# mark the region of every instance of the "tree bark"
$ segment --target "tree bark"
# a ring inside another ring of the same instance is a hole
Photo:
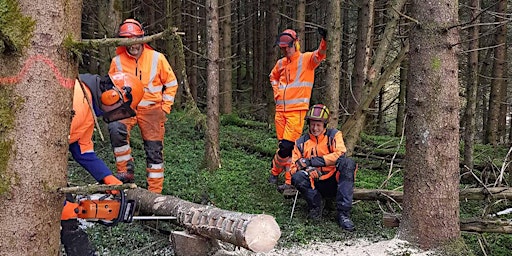
[[[36,1],[21,0],[7,2],[14,8],[8,8],[17,20],[11,20],[11,24],[18,24],[15,29],[28,29],[20,32],[29,37],[24,46],[16,47],[16,54],[10,55],[0,54],[0,104],[1,121],[0,136],[0,237],[0,255],[58,255],[60,240],[60,215],[65,196],[57,192],[57,188],[66,186],[68,139],[72,105],[72,90],[78,67],[77,62],[67,49],[63,47],[64,41],[70,38],[76,40],[80,39],[81,1],[68,1],[58,0]],[[2,82],[4,77],[11,77],[9,85]],[[26,23],[31,24],[28,28],[21,28],[20,24]]]
[[[235,212],[220,209],[212,206],[196,204],[171,196],[163,196],[139,188],[127,191],[127,198],[135,200],[137,202],[140,212],[144,214],[153,214],[159,216],[173,216],[177,217],[177,222],[192,232],[200,235],[220,240],[239,246],[243,247],[254,252],[268,252],[276,245],[281,233],[279,226],[272,216],[261,214],[251,214]]]
[[[207,128],[205,132],[205,159],[207,170],[215,170],[221,167],[219,136],[220,128],[219,105],[219,37],[218,14],[218,0],[206,0],[207,16],[207,29],[208,51],[208,55],[207,78],[208,82],[207,95]]]
[[[504,23],[504,18],[497,14],[495,23],[496,22],[498,27],[495,36],[495,42],[493,67],[491,85],[489,100],[489,115],[487,121],[486,138],[486,142],[493,145],[497,145],[500,141],[500,118],[501,120],[500,111],[501,105],[504,101],[503,95],[506,95],[506,92],[502,91],[502,87],[504,75],[504,66],[506,58],[506,26]],[[500,0],[496,6],[496,13],[503,13],[506,8],[507,0]]]
[[[422,0],[413,0],[411,17],[419,22],[413,29],[409,39],[411,47],[410,56],[409,84],[407,90],[408,122],[406,128],[406,171],[404,175],[404,200],[402,224],[399,231],[400,237],[410,242],[419,244],[422,249],[430,249],[460,238],[459,221],[459,199],[458,195],[459,175],[459,130],[458,63],[456,46],[459,41],[458,32],[454,25],[458,24],[458,7],[456,2],[445,0],[433,2],[426,2]]]
[[[471,171],[473,168],[473,157],[475,133],[476,116],[477,90],[479,82],[478,69],[478,51],[477,51],[479,43],[479,26],[475,25],[480,23],[479,13],[480,7],[480,0],[471,0],[470,5],[472,10],[471,15],[472,22],[475,26],[470,27],[469,30],[468,63],[468,73],[466,85],[466,103],[464,121],[465,125],[464,130],[464,165],[468,167]]]
[[[325,101],[326,106],[330,109],[330,117],[328,126],[334,128],[338,128],[339,118],[339,102],[340,86],[341,48],[341,0],[335,0],[333,1],[329,1],[328,11],[326,24],[329,24],[327,28],[329,32],[328,36],[327,63],[326,81],[327,89],[327,93]]]
[[[232,50],[231,39],[232,41],[231,32],[231,0],[221,0],[222,20],[221,18],[222,34],[222,57],[220,77],[221,93],[221,97],[220,112],[223,114],[228,114],[232,113]]]

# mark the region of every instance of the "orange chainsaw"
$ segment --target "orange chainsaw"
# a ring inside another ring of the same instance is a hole
[[[134,220],[174,220],[177,218],[173,216],[134,216],[134,213],[136,204],[134,200],[127,200],[124,191],[122,189],[118,195],[104,194],[80,195],[77,199],[79,204],[77,216],[79,218],[91,222],[96,222],[108,226],[114,226],[121,222],[124,223],[130,223]]]

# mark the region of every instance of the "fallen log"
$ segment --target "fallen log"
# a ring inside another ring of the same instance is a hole
[[[459,195],[459,200],[482,200],[487,198],[496,199],[512,199],[512,188],[506,187],[492,187],[490,188],[468,188],[460,190]],[[403,192],[401,191],[386,190],[380,189],[361,189],[355,188],[353,198],[355,200],[389,200],[391,199],[397,202],[402,202],[403,198]]]
[[[512,234],[512,222],[507,220],[493,219],[486,219],[472,218],[470,219],[461,219],[459,223],[461,231],[483,233],[497,233]],[[385,213],[383,216],[383,227],[398,227],[400,222],[401,216],[400,214],[396,214]]]
[[[267,252],[273,249],[281,235],[280,229],[273,216],[262,214],[251,214],[229,211],[210,206],[193,203],[173,196],[156,194],[144,189],[139,188],[126,191],[127,198],[137,201],[139,211],[143,214],[153,214],[159,216],[172,216],[177,217],[177,222],[182,226],[192,233],[226,242],[245,248],[254,252]]]
[[[402,202],[403,198],[403,192],[401,191],[386,190],[380,189],[360,189],[356,188],[355,190],[354,188],[353,199],[356,200],[373,200],[386,201],[391,199],[397,202]]]

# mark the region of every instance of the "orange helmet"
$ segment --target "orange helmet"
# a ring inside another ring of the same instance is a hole
[[[119,32],[119,36],[122,37],[140,37],[144,36],[144,31],[141,24],[136,20],[134,19],[127,19],[120,25]]]
[[[305,117],[305,120],[309,123],[310,120],[321,121],[323,121],[325,125],[326,124],[327,124],[329,117],[329,111],[327,107],[325,105],[321,104],[315,104],[310,108]]]
[[[287,29],[277,36],[276,43],[279,47],[293,47],[295,42],[298,40],[297,35],[297,34],[294,30],[290,29]]]
[[[141,100],[144,92],[142,83],[138,78],[131,74],[122,72],[115,72],[109,75],[109,79],[111,83],[104,88],[100,98],[102,104],[101,109],[105,112],[104,116],[105,122],[110,122],[134,116],[137,106]]]

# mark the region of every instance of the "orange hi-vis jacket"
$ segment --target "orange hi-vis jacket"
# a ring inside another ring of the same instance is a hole
[[[94,130],[94,120],[93,113],[86,98],[78,80],[76,79],[74,89],[73,103],[74,117],[73,115],[70,131],[69,144],[71,144],[78,141],[79,147],[82,154],[90,152],[94,152],[94,145],[92,141],[92,138]],[[88,99],[91,100],[91,93],[87,86],[83,86],[87,94]]]
[[[328,130],[324,130],[322,134],[317,137],[310,133],[299,138],[296,142],[292,155],[292,163],[294,163],[301,158],[306,158],[311,160],[311,165],[321,170],[324,175],[319,178],[323,180],[327,179],[335,173],[336,169],[336,162],[340,156],[341,156],[347,151],[343,139],[342,132],[335,129],[331,129],[335,136],[328,136]],[[294,173],[298,170],[296,164],[292,164],[290,168],[290,173]]]
[[[270,82],[272,86],[274,94],[274,98],[276,105],[276,111],[285,111],[308,110],[312,89],[314,82],[314,71],[326,57],[327,43],[322,39],[318,49],[313,52],[309,52],[301,53],[300,51],[296,51],[290,58],[286,57],[281,58],[276,64],[272,70],[270,76]]]
[[[116,49],[117,56],[112,59],[109,74],[111,74],[117,71],[133,74],[141,80],[145,87],[143,97],[138,106],[148,106],[156,104],[162,104],[163,111],[169,114],[177,92],[178,86],[176,77],[169,63],[163,54],[154,50],[148,45],[144,43],[144,49],[138,60],[128,54],[125,46],[121,46]]]

